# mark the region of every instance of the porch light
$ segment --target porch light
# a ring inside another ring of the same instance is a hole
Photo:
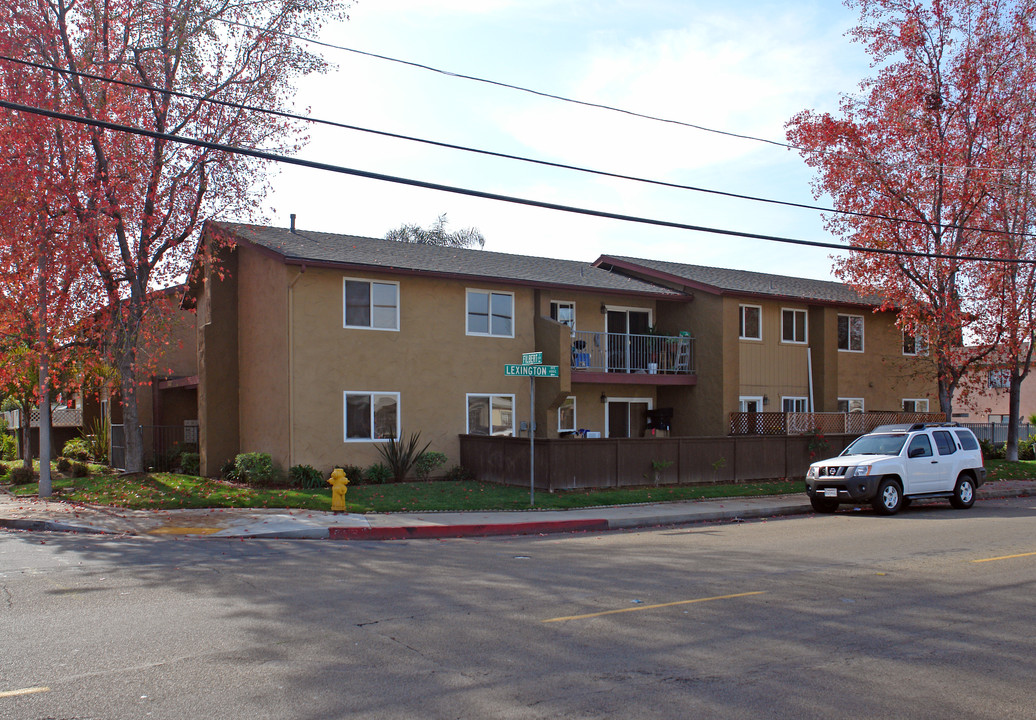
[[[602,403],[606,403],[608,398],[607,399],[607,395],[603,392],[602,391],[600,398],[600,402]]]

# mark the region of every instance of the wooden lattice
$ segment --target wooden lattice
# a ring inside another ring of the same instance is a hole
[[[735,412],[730,415],[730,435],[748,435],[759,434],[766,435],[824,433],[839,433],[864,434],[881,425],[896,424],[942,422],[946,417],[941,413],[915,413],[878,411],[862,413],[821,413]]]

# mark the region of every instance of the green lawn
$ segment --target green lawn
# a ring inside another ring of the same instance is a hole
[[[101,468],[94,466],[96,474],[86,478],[66,478],[56,474],[51,481],[55,497],[64,500],[136,509],[175,509],[216,507],[330,509],[330,488],[315,490],[249,487],[217,480],[165,473],[119,477],[102,473]],[[349,512],[383,512],[437,510],[513,510],[529,508],[529,489],[477,482],[432,481],[395,484],[350,486],[347,497]],[[549,493],[537,491],[535,508],[540,509],[558,509],[726,497],[795,493],[803,491],[802,480],[690,487],[654,487]],[[1001,460],[988,460],[989,480],[1036,479],[1036,461],[1010,463]],[[34,484],[7,487],[15,495],[30,496],[38,493],[38,485]]]
[[[51,482],[55,497],[70,501],[139,509],[168,509],[217,507],[330,509],[330,489],[310,490],[247,487],[222,481],[167,473],[126,476],[99,475],[75,479],[55,476]],[[350,512],[381,512],[435,510],[493,510],[530,508],[528,489],[479,482],[432,481],[396,484],[351,486],[346,497]],[[765,495],[799,492],[802,488],[802,482],[789,481],[698,487],[671,487],[550,493],[536,492],[536,509],[558,509],[734,496]],[[34,483],[8,487],[15,495],[25,496],[36,495],[39,487]]]
[[[1029,461],[1009,462],[1004,460],[986,459],[985,463],[988,480],[1016,480],[1020,479],[1031,480],[1036,480],[1036,461]]]

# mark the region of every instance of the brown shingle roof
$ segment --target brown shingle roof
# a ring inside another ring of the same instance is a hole
[[[682,293],[654,284],[608,271],[585,262],[509,254],[464,248],[448,248],[395,241],[298,229],[293,234],[289,229],[254,225],[227,223],[212,223],[216,227],[223,228],[234,237],[273,252],[289,261],[347,266],[351,268],[366,267],[384,272],[399,271],[439,274],[527,284],[664,296],[678,299]]]
[[[717,294],[740,294],[809,300],[827,303],[878,306],[883,302],[877,297],[863,297],[847,285],[838,282],[807,279],[742,270],[701,266],[657,260],[619,256],[606,255],[600,257],[594,264],[602,267],[613,268],[620,272],[636,272],[639,276],[677,283],[700,290]]]

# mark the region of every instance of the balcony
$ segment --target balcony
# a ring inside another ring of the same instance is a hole
[[[667,385],[695,385],[695,364],[694,339],[688,335],[671,336],[578,331],[572,333],[571,365],[573,382],[598,382]]]

